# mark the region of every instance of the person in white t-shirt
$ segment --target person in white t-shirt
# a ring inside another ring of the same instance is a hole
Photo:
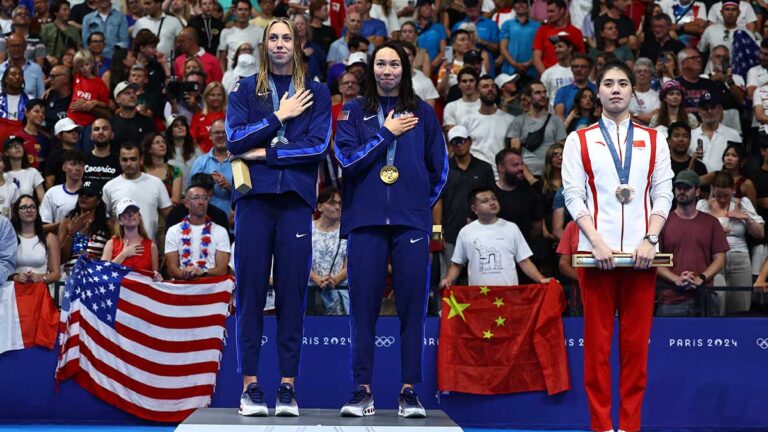
[[[702,124],[691,131],[691,141],[688,153],[692,156],[695,156],[705,164],[708,172],[719,171],[723,165],[723,155],[729,142],[742,143],[742,138],[738,132],[722,123],[723,110],[721,101],[717,94],[704,93],[699,102],[699,113],[702,119]],[[698,143],[701,139],[703,152],[698,152]]]
[[[636,60],[633,67],[637,82],[630,104],[629,109],[633,119],[647,125],[653,115],[660,107],[660,101],[659,92],[651,88],[651,80],[655,75],[655,68],[652,61],[644,56]]]
[[[255,51],[259,51],[263,38],[264,29],[257,25],[250,23],[251,9],[251,3],[247,0],[237,0],[232,3],[235,9],[235,23],[232,27],[223,29],[221,32],[218,50],[218,56],[223,70],[227,71],[233,68],[235,53],[240,45],[245,42],[249,42]],[[260,55],[254,55],[256,62],[256,68],[258,68],[260,61]]]
[[[149,238],[154,240],[158,226],[158,211],[164,219],[170,212],[172,204],[165,186],[159,178],[141,172],[141,149],[133,143],[125,143],[120,147],[119,158],[123,174],[107,182],[103,188],[103,200],[107,207],[107,213],[114,216],[117,203],[123,199],[127,198],[137,202],[141,212],[141,216]]]
[[[0,213],[7,218],[11,218],[11,207],[21,195],[18,186],[13,182],[13,178],[5,175],[5,164],[6,158],[0,158]]]
[[[733,41],[737,30],[744,30],[744,26],[739,24],[738,19],[740,16],[740,7],[738,1],[734,0],[727,0],[721,3],[722,6],[719,13],[721,17],[720,21],[709,25],[702,35],[698,43],[698,48],[701,53],[708,52],[711,56],[711,51],[715,46],[723,45],[727,47],[730,53],[733,49]],[[749,30],[747,33],[754,38]],[[752,6],[747,6],[751,10]],[[710,17],[713,12],[710,11]]]
[[[414,93],[431,106],[434,107],[436,102],[439,98],[439,94],[436,88],[430,79],[420,70],[416,68],[412,68],[412,81]],[[411,42],[401,41],[401,45],[408,55],[412,65],[416,54],[416,48]]]
[[[135,38],[139,31],[143,29],[148,29],[159,38],[159,42],[157,46],[157,50],[165,55],[168,60],[172,59],[176,43],[176,37],[183,30],[183,26],[180,20],[176,16],[164,14],[162,6],[163,0],[144,0],[143,4],[145,8],[145,16],[138,19],[132,27],[132,36]]]
[[[472,139],[471,153],[479,159],[489,163],[494,169],[494,173],[497,177],[495,163],[495,157],[498,152],[509,145],[509,141],[512,136],[512,123],[515,117],[499,109],[496,104],[498,97],[498,89],[493,79],[489,75],[485,75],[479,79],[478,87],[481,105],[478,111],[460,119],[460,124],[466,127]]]
[[[751,4],[747,1],[742,0],[734,3],[738,4],[739,11],[736,23],[739,28],[744,28],[752,32],[756,30],[757,21],[757,17]],[[730,2],[727,0],[715,3],[710,8],[707,15],[707,19],[712,23],[723,23],[723,18],[721,11],[724,3]]]
[[[192,279],[207,276],[217,276],[226,274],[231,250],[227,230],[213,222],[207,215],[207,211],[210,198],[206,190],[202,186],[193,185],[187,189],[184,200],[184,204],[189,210],[189,214],[179,223],[169,228],[166,234],[165,243],[165,256],[168,275],[175,279]],[[204,244],[203,239],[207,237],[211,240]],[[188,241],[189,247],[184,246]]]
[[[557,63],[545,70],[542,74],[540,80],[544,84],[549,100],[549,111],[554,111],[554,102],[557,92],[560,88],[572,83],[574,79],[573,73],[570,66],[574,47],[569,38],[558,34],[550,38],[555,47],[555,52],[557,59]]]
[[[479,94],[477,90],[477,83],[480,76],[475,69],[471,67],[463,67],[457,75],[458,85],[462,94],[462,98],[446,104],[443,113],[443,129],[446,133],[454,126],[460,123],[460,119],[479,110],[480,106]]]
[[[30,166],[29,158],[24,149],[24,138],[16,135],[10,135],[5,141],[3,147],[8,163],[6,167],[6,178],[16,184],[19,189],[19,195],[34,195],[38,202],[42,202],[45,192],[43,185],[44,180],[39,170]]]
[[[533,254],[517,225],[498,217],[500,206],[493,190],[486,188],[478,188],[471,193],[471,209],[478,219],[462,228],[459,233],[449,269],[440,284],[441,288],[450,287],[458,277],[463,267],[468,264],[469,285],[481,285],[510,286],[518,284],[516,265],[531,279],[540,283],[546,283],[551,279],[542,275],[530,259]]]
[[[85,156],[82,152],[75,150],[67,150],[62,157],[62,166],[65,176],[65,183],[53,186],[46,192],[40,207],[40,215],[46,232],[58,232],[58,226],[60,222],[64,220],[67,214],[74,209],[78,201],[78,193],[82,185],[82,181],[84,173]]]

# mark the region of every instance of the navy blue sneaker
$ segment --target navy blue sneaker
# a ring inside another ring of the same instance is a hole
[[[282,416],[295,417],[299,416],[299,410],[296,398],[296,393],[293,386],[289,383],[281,383],[278,389],[277,401],[275,411],[275,416]]]
[[[417,395],[412,387],[406,387],[401,393],[399,397],[399,401],[398,416],[406,418],[427,418],[426,412],[419,400]]]
[[[257,383],[249,383],[245,392],[241,395],[239,411],[239,414],[245,416],[268,416],[268,409],[265,401],[264,394]]]
[[[360,385],[357,390],[353,392],[352,398],[341,408],[340,415],[343,417],[358,417],[371,416],[375,414],[374,400],[371,393],[367,390],[365,386]]]

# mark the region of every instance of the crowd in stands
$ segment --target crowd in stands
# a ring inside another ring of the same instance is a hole
[[[434,224],[442,226],[443,235],[433,249],[433,290],[455,283],[515,285],[557,278],[567,286],[569,298],[578,303],[577,279],[569,258],[577,249],[578,231],[565,208],[560,173],[566,134],[592,124],[602,115],[595,79],[607,62],[619,60],[633,68],[637,82],[630,109],[634,122],[655,129],[669,144],[675,179],[675,207],[661,237],[660,251],[675,254],[675,267],[659,269],[658,315],[743,314],[767,310],[768,249],[763,222],[768,215],[768,19],[768,2],[729,0],[315,0],[124,0],[1,0],[0,9],[0,143],[0,211],[16,230],[16,265],[7,277],[17,282],[62,282],[80,255],[109,260],[149,272],[157,279],[190,279],[233,272],[232,174],[225,121],[228,93],[238,86],[238,79],[256,73],[262,60],[264,26],[274,17],[289,17],[295,22],[308,78],[327,84],[332,96],[334,129],[345,104],[362,94],[371,52],[386,41],[399,40],[409,57],[415,94],[436,109],[451,156],[447,185],[433,212]],[[325,314],[346,314],[350,309],[346,281],[346,240],[339,238],[342,175],[332,152],[319,167],[318,202],[314,225],[310,309]],[[0,262],[10,253],[3,237]]]

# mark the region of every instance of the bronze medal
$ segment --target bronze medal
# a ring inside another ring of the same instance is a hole
[[[635,195],[635,191],[633,187],[627,184],[620,184],[616,189],[615,195],[617,199],[620,203],[625,204],[631,202]]]
[[[399,172],[397,168],[393,165],[387,165],[382,167],[380,171],[380,178],[384,183],[389,185],[393,184],[398,180],[399,176]]]

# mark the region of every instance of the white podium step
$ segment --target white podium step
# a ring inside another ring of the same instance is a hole
[[[377,410],[376,415],[362,418],[339,417],[338,410],[318,409],[302,409],[300,417],[275,417],[270,409],[270,417],[246,417],[238,415],[237,408],[203,408],[196,411],[176,428],[175,432],[226,432],[230,431],[267,432],[462,432],[463,430],[450,419],[442,410],[429,410],[427,419],[404,419],[399,417],[396,410]]]

